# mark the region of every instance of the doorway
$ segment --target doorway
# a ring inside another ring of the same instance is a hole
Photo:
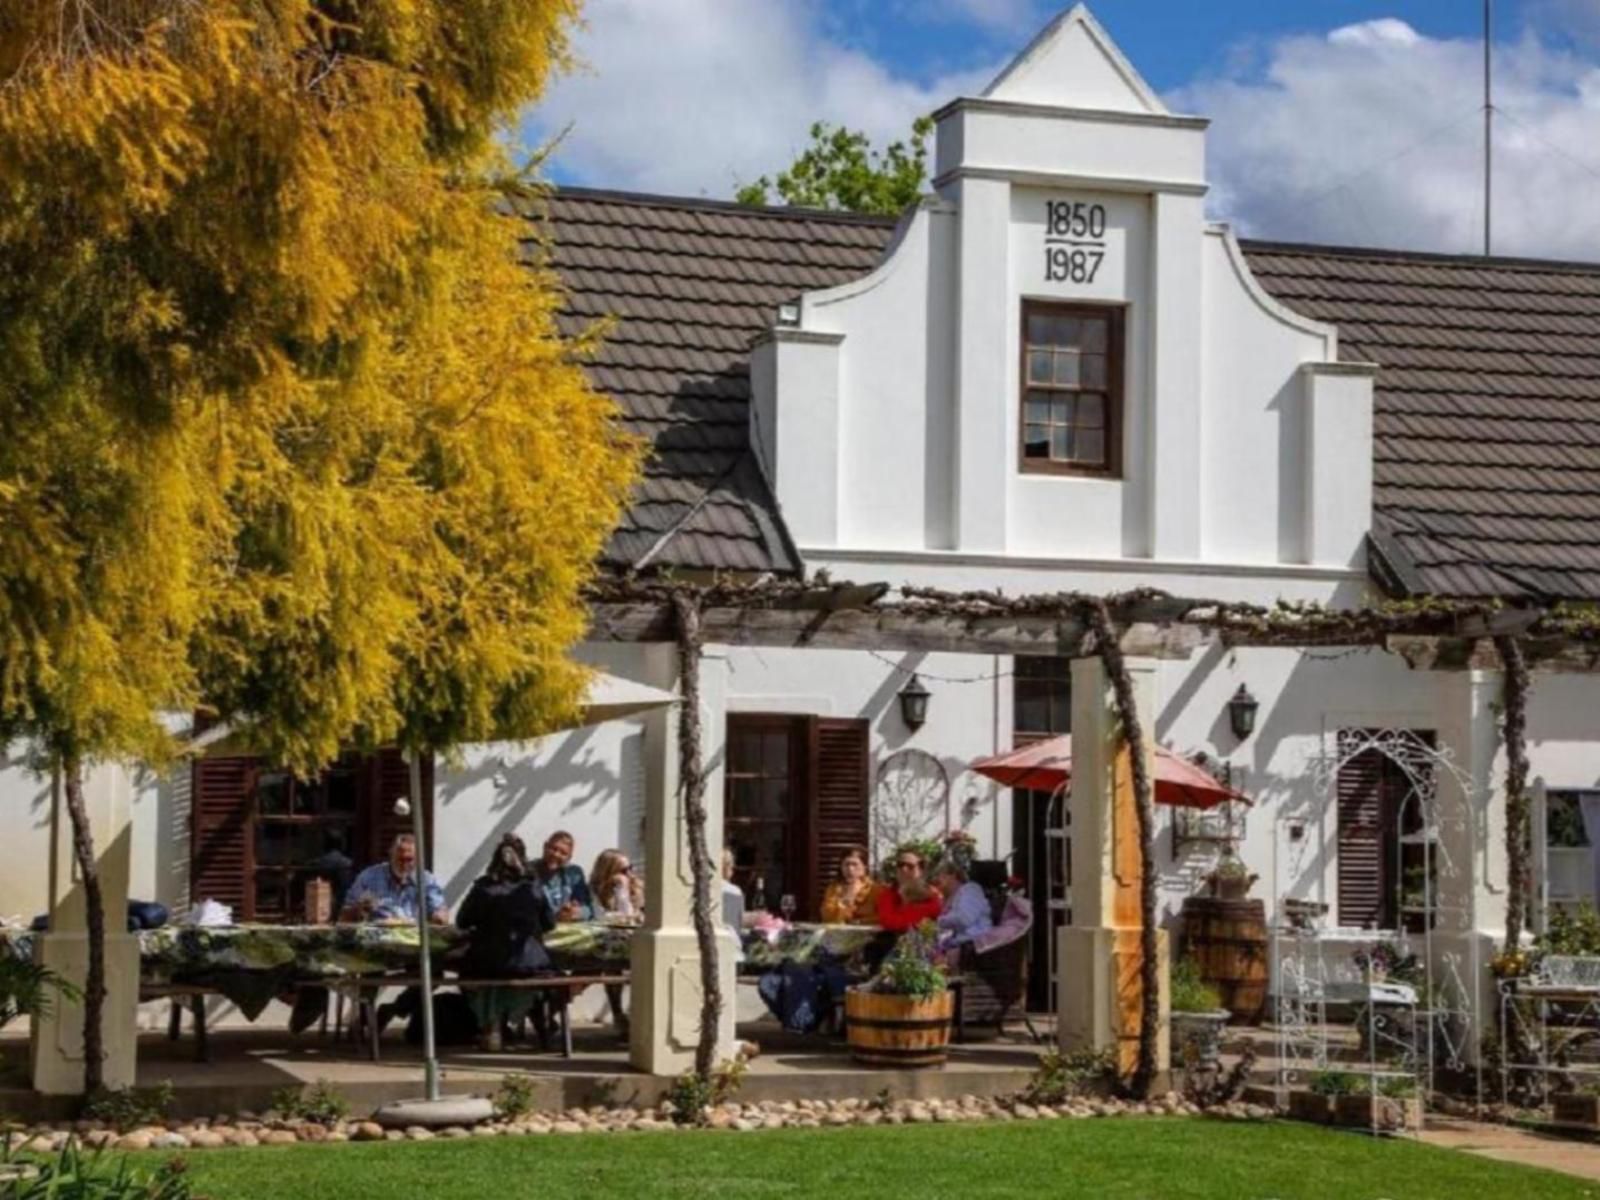
[[[1030,1011],[1055,1012],[1058,992],[1057,931],[1070,923],[1070,816],[1065,792],[1052,793],[1012,789],[1013,873],[1023,880],[1035,914],[1030,937],[1030,961],[1027,1004]],[[1051,657],[1019,657],[1013,660],[1013,747],[1019,747],[1070,732],[1071,694],[1071,659]]]

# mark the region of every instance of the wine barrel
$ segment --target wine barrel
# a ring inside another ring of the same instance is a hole
[[[1268,943],[1264,905],[1261,900],[1188,897],[1182,907],[1185,953],[1197,962],[1204,980],[1216,987],[1235,1024],[1259,1024],[1264,1010],[1269,976]]]
[[[844,994],[848,1041],[853,1055],[859,1061],[873,1064],[895,1066],[925,1066],[942,1064],[947,1057],[953,1011],[953,994],[948,990],[929,1000],[851,988]]]

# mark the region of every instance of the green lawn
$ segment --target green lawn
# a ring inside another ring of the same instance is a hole
[[[685,1198],[823,1196],[843,1200],[905,1195],[950,1200],[995,1196],[1128,1198],[1140,1197],[1298,1200],[1321,1197],[1417,1200],[1428,1197],[1500,1200],[1600,1197],[1600,1184],[1401,1141],[1380,1141],[1287,1122],[1259,1125],[1215,1121],[1132,1118],[1033,1123],[732,1132],[543,1136],[448,1142],[327,1145],[194,1152],[188,1156],[197,1191],[216,1200],[424,1196],[428,1200],[516,1200],[523,1197]]]

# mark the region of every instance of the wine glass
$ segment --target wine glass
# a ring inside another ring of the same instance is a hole
[[[797,906],[796,899],[793,894],[783,894],[780,900],[780,911],[785,921],[792,923]]]

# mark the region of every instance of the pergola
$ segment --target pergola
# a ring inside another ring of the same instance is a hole
[[[1587,608],[1434,600],[1382,603],[1348,611],[1298,603],[1267,607],[1178,597],[1151,589],[1101,596],[1068,591],[1017,596],[812,579],[605,578],[590,587],[588,641],[656,645],[651,683],[677,690],[682,703],[644,717],[651,764],[646,813],[647,923],[633,942],[633,1063],[655,1074],[677,1073],[690,1063],[703,1075],[733,1046],[732,1020],[722,1001],[731,991],[735,944],[714,917],[711,839],[721,828],[721,796],[707,796],[702,708],[702,648],[709,645],[920,651],[1058,657],[1073,659],[1074,819],[1087,849],[1074,864],[1074,916],[1084,1013],[1063,1012],[1062,1037],[1097,1047],[1120,1043],[1135,1089],[1146,1087],[1165,1064],[1163,934],[1156,928],[1156,878],[1150,756],[1155,660],[1185,658],[1208,637],[1236,647],[1376,647],[1401,656],[1414,667],[1442,670],[1492,669],[1502,672],[1509,868],[1508,943],[1520,936],[1528,878],[1525,725],[1530,669],[1589,672],[1600,662],[1600,617]],[[126,901],[128,802],[124,781],[105,798],[107,830],[97,841],[106,872],[106,905]],[[135,1002],[138,976],[137,951],[112,974],[107,1007]],[[63,906],[63,929],[81,929],[81,900]],[[1113,860],[1113,846],[1138,848],[1133,860]]]
[[[1152,684],[1138,661],[1184,657],[1213,635],[1230,647],[1373,647],[1397,654],[1413,667],[1444,670],[1495,669],[1503,673],[1509,872],[1508,944],[1520,937],[1529,878],[1525,837],[1515,835],[1527,825],[1525,722],[1530,667],[1591,672],[1600,660],[1600,621],[1588,609],[1432,599],[1390,602],[1349,610],[1286,603],[1271,607],[1178,597],[1151,588],[1105,596],[1065,591],[1019,596],[833,581],[822,575],[812,580],[655,577],[606,579],[591,587],[589,641],[673,645],[683,713],[676,720],[676,787],[652,792],[646,826],[651,862],[687,863],[689,872],[652,869],[644,970],[635,951],[634,1062],[652,1070],[671,1060],[667,1029],[674,1003],[683,1004],[664,961],[697,960],[694,1068],[706,1075],[732,1034],[722,1006],[732,973],[719,949],[708,826],[720,830],[720,797],[706,797],[700,706],[702,647],[708,645],[920,651],[1060,657],[1074,659],[1074,740],[1085,769],[1074,771],[1074,811],[1110,827],[1131,821],[1138,838],[1137,904],[1130,924],[1126,875],[1104,850],[1085,879],[1075,863],[1074,891],[1091,894],[1080,910],[1101,935],[1088,940],[1090,1003],[1112,1019],[1063,1017],[1063,1034],[1100,1046],[1130,1024],[1137,1028],[1137,1052],[1128,1063],[1135,1091],[1145,1090],[1165,1063],[1163,937],[1156,927],[1156,878],[1149,736]],[[1138,976],[1134,996],[1116,982]]]

